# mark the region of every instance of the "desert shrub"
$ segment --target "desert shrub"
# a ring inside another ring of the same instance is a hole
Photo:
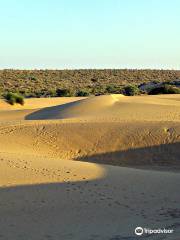
[[[132,96],[140,94],[140,92],[139,88],[135,85],[127,85],[129,86],[125,86],[124,89],[124,94],[128,96]]]
[[[43,89],[35,92],[35,96],[33,97],[41,98],[56,97],[57,95],[56,90],[52,89],[48,90],[47,89]]]
[[[98,79],[93,77],[91,79],[92,82],[98,82]]]
[[[117,89],[115,85],[108,85],[106,88],[107,93],[116,93]]]
[[[7,101],[9,104],[14,105],[16,103],[20,103],[18,104],[24,105],[24,97],[18,93],[16,93],[8,92],[8,93],[4,95],[4,97]]]
[[[26,95],[27,98],[40,98],[42,95],[42,93],[37,91],[35,92],[28,92]]]
[[[109,85],[106,87],[106,92],[112,94],[118,94],[123,92],[121,87],[116,85],[111,85],[113,84]]]
[[[17,94],[15,98],[16,99],[16,103],[18,103],[22,105],[24,105],[24,97],[18,94]]]
[[[161,86],[151,89],[148,94],[150,95],[165,94],[180,94],[180,88],[169,85],[163,85],[165,86]]]
[[[7,92],[18,92],[25,88],[27,94],[23,94],[23,96],[32,95],[32,96],[36,95],[37,90],[39,97],[49,97],[49,94],[44,94],[44,88],[48,91],[51,89],[65,89],[63,88],[72,89],[75,93],[79,89],[88,89],[88,86],[90,86],[90,93],[94,93],[96,95],[100,95],[110,93],[114,93],[114,90],[107,85],[112,85],[125,87],[130,84],[138,85],[144,82],[146,83],[154,81],[154,83],[161,83],[166,82],[169,86],[172,82],[175,85],[179,85],[180,79],[180,70],[147,70],[125,69],[114,69],[94,70],[90,69],[84,70],[19,70],[5,69],[0,71],[0,91],[4,94]]]
[[[29,75],[29,80],[36,81],[37,80],[36,77],[30,76]]]
[[[50,89],[48,92],[48,97],[56,97],[57,94],[55,89]]]
[[[79,90],[78,92],[77,90],[76,96],[80,96],[78,97],[83,96],[81,97],[85,96],[83,97],[88,96],[90,95],[90,92],[87,90]]]
[[[130,84],[138,86],[142,83],[147,83],[152,82],[157,83],[164,83],[168,85],[180,86],[180,70],[147,70],[125,69],[103,69],[95,70],[90,69],[84,70],[19,70],[5,69],[0,71],[0,90],[3,95],[8,92],[19,92],[24,89],[26,92],[26,94],[22,93],[23,97],[33,97],[37,95],[39,97],[45,97],[54,96],[54,94],[50,92],[49,93],[50,89],[71,89],[76,93],[80,89],[88,89],[91,94],[100,95],[110,93],[119,93],[119,90],[113,89],[110,85],[120,86],[124,87]],[[57,96],[56,91],[55,96]],[[152,89],[150,88],[148,91]]]
[[[7,102],[12,105],[13,105],[17,102],[16,101],[14,97],[12,97],[8,99]]]
[[[97,96],[101,95],[105,95],[106,94],[106,90],[105,86],[101,85],[96,85],[98,86],[92,87],[91,92],[93,95]]]
[[[165,94],[180,94],[180,88],[174,86],[166,85],[164,86],[165,92]]]
[[[60,97],[69,97],[73,96],[73,94],[71,90],[69,89],[57,89],[56,92],[57,96]]]

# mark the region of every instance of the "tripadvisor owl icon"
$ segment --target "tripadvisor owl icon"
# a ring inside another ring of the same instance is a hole
[[[140,236],[141,235],[143,234],[143,228],[141,227],[136,227],[135,230],[135,234]]]

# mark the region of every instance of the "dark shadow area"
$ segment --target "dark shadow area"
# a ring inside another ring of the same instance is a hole
[[[96,154],[86,156],[86,155],[79,157],[75,158],[75,160],[105,164],[113,165],[117,166],[138,167],[142,167],[140,166],[149,167],[166,167],[176,169],[180,169],[180,142],[175,142],[177,143],[162,144],[157,146],[153,146],[140,148],[135,148],[126,150]]]
[[[71,107],[77,105],[80,101],[81,103],[82,99],[74,102],[67,103],[60,105],[51,107],[47,107],[39,110],[30,114],[25,117],[25,120],[37,120],[54,119],[59,119],[63,118],[63,109],[64,111],[67,107]],[[61,117],[61,113],[62,111],[62,115]]]
[[[21,186],[0,188],[0,239],[7,240],[22,240],[26,239],[35,240],[45,239],[62,240],[134,240],[139,239],[134,233],[134,229],[138,226],[153,228],[163,228],[169,226],[174,229],[175,233],[173,236],[178,236],[178,234],[180,214],[177,182],[180,178],[179,174],[171,173],[170,177],[166,172],[155,172],[132,169],[124,168],[117,168],[121,171],[115,171],[109,168],[105,177],[101,179],[79,182],[69,182]],[[147,235],[143,235],[141,239],[154,239]],[[160,233],[155,239],[161,240],[163,236]]]
[[[84,181],[78,182],[63,182],[55,183],[8,187],[0,188],[0,240],[89,240],[134,240],[139,239],[134,233],[134,229],[138,226],[152,228],[152,229],[168,227],[175,230],[173,236],[175,240],[180,234],[180,209],[179,205],[180,199],[179,191],[180,175],[179,173],[161,171],[146,171],[129,167],[132,166],[136,168],[147,167],[145,168],[164,167],[164,170],[175,170],[179,168],[180,164],[180,143],[176,142],[162,145],[140,148],[135,148],[124,151],[122,150],[85,156],[76,157],[75,160],[105,164],[124,166],[124,168],[100,165],[105,171],[105,176],[99,179],[93,180],[84,179]],[[159,234],[153,238],[159,240],[166,239],[163,235]],[[151,235],[143,235],[140,239],[153,239]],[[68,172],[68,177],[72,174],[72,172]]]

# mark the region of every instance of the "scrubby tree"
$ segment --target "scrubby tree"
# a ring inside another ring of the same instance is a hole
[[[57,89],[56,92],[58,97],[69,97],[73,95],[71,90],[69,89]]]
[[[125,87],[124,88],[124,94],[128,96],[132,96],[140,94],[140,92],[139,88],[135,85],[129,85]]]
[[[80,96],[83,97],[91,95],[89,94],[91,93],[87,90],[78,90],[76,94],[76,96]]]
[[[165,94],[180,94],[180,88],[173,86],[169,85],[165,85],[163,86],[157,87],[150,90],[148,94],[150,95]]]

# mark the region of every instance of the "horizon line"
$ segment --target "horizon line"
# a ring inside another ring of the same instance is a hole
[[[152,70],[169,71],[180,71],[180,67],[179,69],[173,68],[169,69],[171,68],[0,68],[0,71],[6,70],[21,71],[43,71],[47,70],[54,71],[61,71],[65,70],[69,71],[78,70]]]

